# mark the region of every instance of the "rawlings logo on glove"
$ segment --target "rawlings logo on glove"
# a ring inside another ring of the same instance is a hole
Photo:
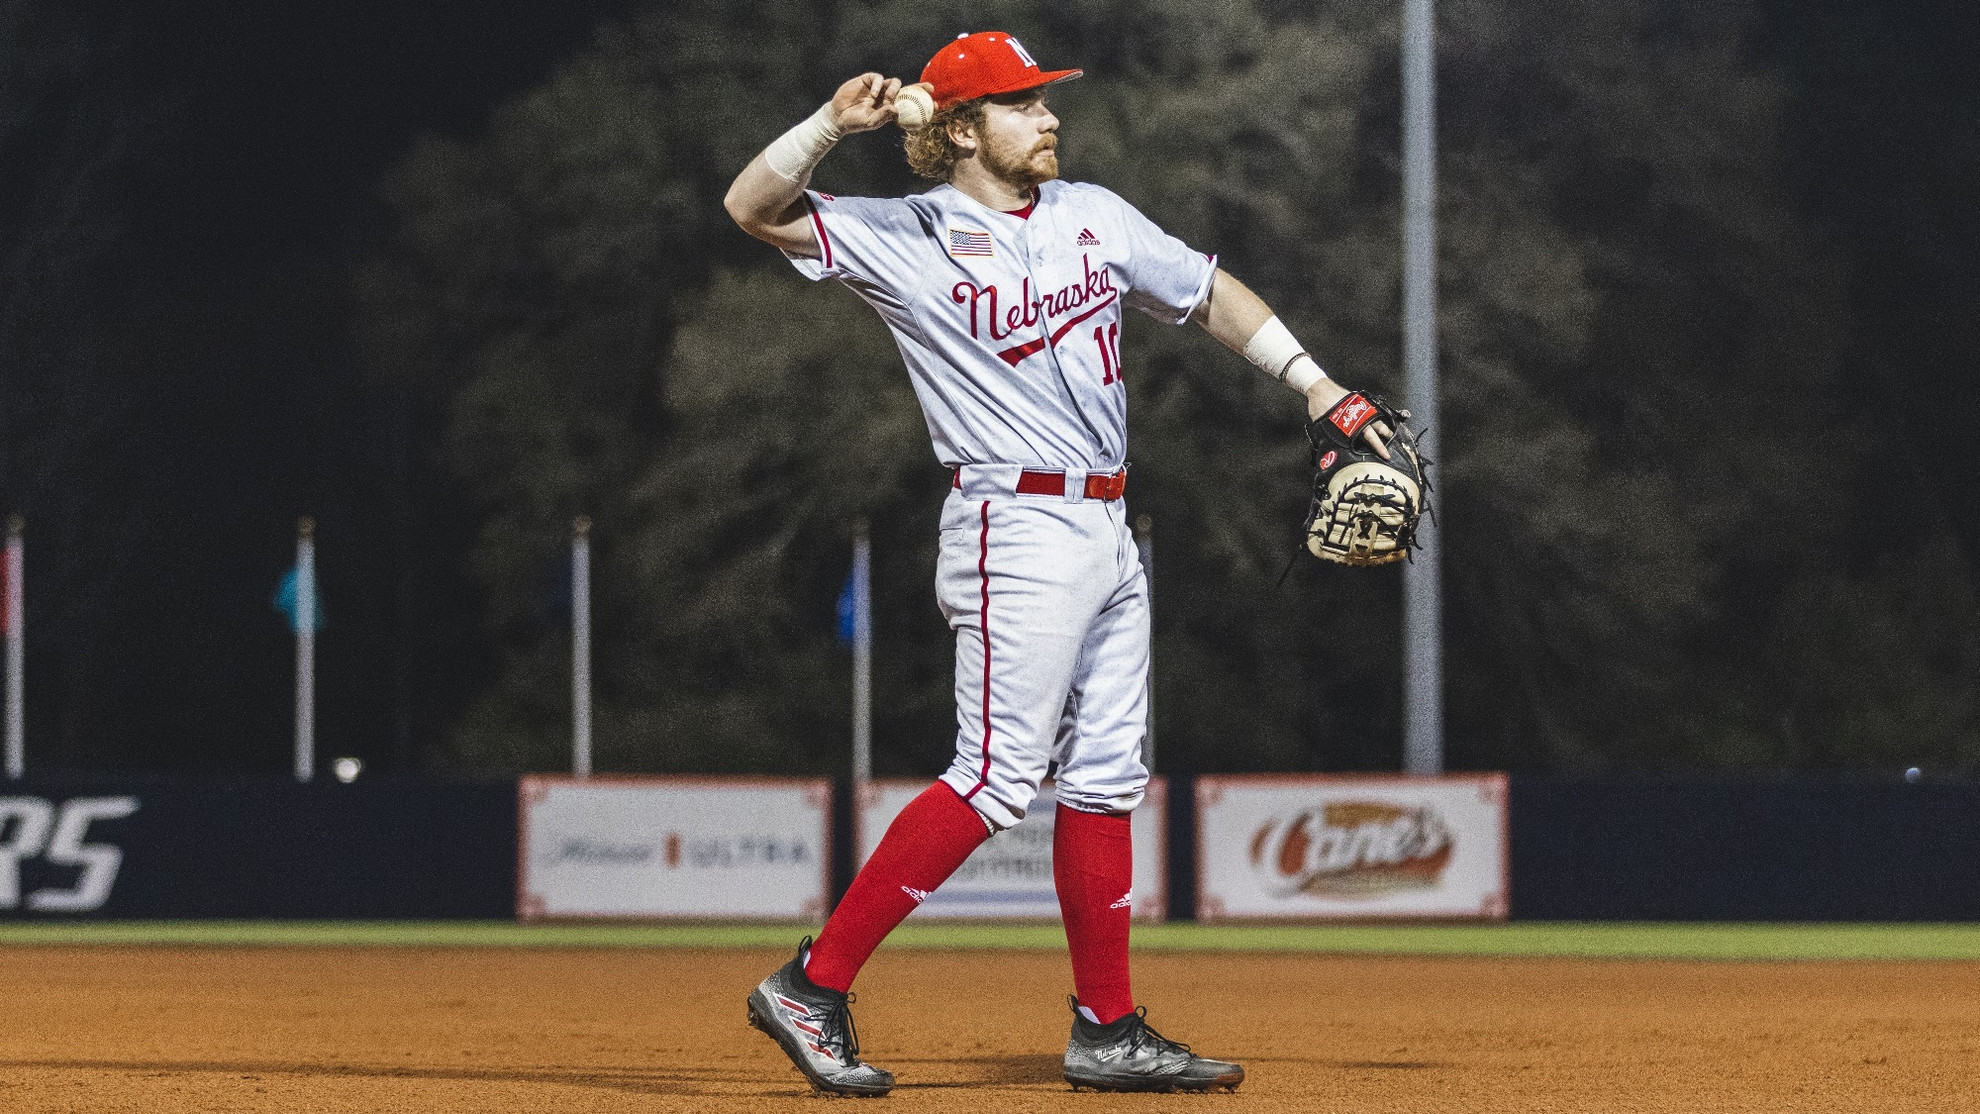
[[[1305,523],[1306,547],[1315,557],[1352,566],[1382,565],[1405,559],[1413,546],[1417,526],[1429,502],[1428,462],[1418,454],[1415,434],[1405,425],[1410,413],[1393,408],[1380,398],[1351,393],[1306,429],[1316,457],[1313,496]],[[1392,432],[1386,443],[1392,459],[1384,461],[1360,434],[1375,420],[1385,423]]]
[[[1377,412],[1376,407],[1363,396],[1357,393],[1343,399],[1324,417],[1344,435],[1353,438]]]

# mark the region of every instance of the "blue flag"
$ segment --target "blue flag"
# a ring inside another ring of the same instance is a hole
[[[843,646],[855,646],[863,632],[870,637],[870,631],[861,631],[862,624],[870,621],[870,551],[862,525],[861,534],[855,546],[852,565],[837,601],[837,640]]]
[[[273,606],[288,617],[291,630],[296,633],[302,633],[298,603],[299,569],[293,566],[285,574],[273,599]],[[323,614],[320,591],[314,595],[310,627],[311,631],[320,631],[323,625]]]
[[[837,601],[837,640],[840,645],[850,647],[854,643],[856,631],[855,620],[858,601],[859,588],[856,568],[849,572]]]

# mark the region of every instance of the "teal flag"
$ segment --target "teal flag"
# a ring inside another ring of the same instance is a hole
[[[286,572],[274,597],[274,607],[288,617],[291,632],[302,633],[298,603],[298,589],[299,571],[295,566]],[[323,626],[323,612],[320,592],[316,592],[312,602],[310,631],[320,631]]]

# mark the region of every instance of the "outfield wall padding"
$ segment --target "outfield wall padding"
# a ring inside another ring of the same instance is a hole
[[[373,778],[346,785],[328,779],[305,786],[283,777],[207,777],[151,775],[29,779],[23,783],[0,783],[0,918],[41,920],[65,917],[127,918],[426,919],[511,917],[515,910],[516,781],[455,781]]]
[[[101,775],[0,782],[0,919],[145,918],[338,919],[498,919],[514,917],[517,867],[516,782],[378,778],[300,785],[280,776]],[[1980,921],[1980,784],[1826,779],[1575,779],[1514,775],[1510,795],[1511,919],[1529,921]],[[1170,912],[1178,919],[1190,917],[1195,901],[1194,779],[1176,774],[1169,783]]]
[[[1515,776],[1511,793],[1512,909],[1515,920],[1821,921],[1980,921],[1980,784],[1825,780],[1591,780]]]

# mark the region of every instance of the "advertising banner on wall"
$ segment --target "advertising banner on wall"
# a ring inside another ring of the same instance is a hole
[[[826,912],[829,899],[830,783],[826,780],[669,777],[596,777],[585,779],[532,776],[519,782],[517,913],[520,918],[619,918],[820,920]]]
[[[912,916],[926,919],[1058,920],[1059,915],[1051,857],[1056,809],[1055,786],[1045,782],[1023,821],[982,844],[953,876],[926,898]],[[1134,920],[1158,923],[1166,918],[1166,782],[1154,777],[1131,820],[1134,856],[1132,902]],[[925,780],[882,780],[869,783],[861,797],[855,823],[857,861],[863,864],[898,813],[931,783]]]
[[[1504,920],[1508,912],[1508,790],[1503,773],[1426,778],[1391,776],[1204,776],[1197,781],[1198,876],[1198,921],[1427,918]]]

